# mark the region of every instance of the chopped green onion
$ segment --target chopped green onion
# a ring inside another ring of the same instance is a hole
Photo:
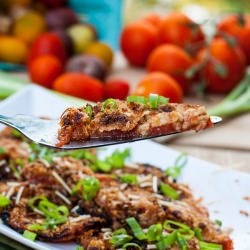
[[[149,97],[149,102],[150,108],[154,109],[158,108],[159,96],[156,94],[150,94]]]
[[[84,248],[80,246],[78,246],[77,245],[76,250],[84,250]]]
[[[132,236],[125,234],[119,234],[115,235],[113,234],[109,242],[113,245],[116,246],[120,246],[125,244],[131,241],[133,238]]]
[[[127,243],[122,246],[122,249],[127,249],[127,247],[132,247],[133,249],[136,248],[140,250],[142,249],[141,246],[140,246],[136,243],[130,242],[132,243]]]
[[[85,110],[89,117],[92,118],[93,114],[92,106],[88,105],[85,107]]]
[[[11,133],[12,135],[13,136],[17,138],[18,138],[22,137],[22,134],[17,130],[13,129]]]
[[[117,107],[117,103],[114,99],[110,98],[108,99],[104,102],[102,107],[102,111],[105,111],[107,107],[110,107],[111,110],[113,110]]]
[[[190,227],[182,223],[171,220],[166,220],[163,225],[163,228],[166,229],[166,230],[172,232],[170,231],[174,231],[178,229],[190,229]],[[171,227],[171,225],[173,226],[175,227]]]
[[[105,161],[97,160],[96,163],[98,169],[104,172],[110,172],[112,168],[112,165],[109,163]]]
[[[158,250],[165,250],[172,246],[176,241],[177,239],[177,232],[175,231],[170,234],[162,237],[162,238],[156,245]]]
[[[6,197],[0,194],[0,207],[5,207],[9,205],[11,203],[9,198]]]
[[[173,167],[167,168],[165,172],[166,175],[168,176],[172,176],[174,178],[178,178],[181,173],[181,171],[186,164],[187,164],[188,158],[186,153],[181,153],[176,159]]]
[[[34,231],[43,231],[47,229],[47,226],[43,224],[33,224],[29,226],[28,225],[28,229]]]
[[[119,229],[113,232],[113,236],[114,235],[127,234],[127,232],[125,228],[120,228],[122,229]]]
[[[201,241],[203,240],[202,232],[200,228],[196,227],[197,228],[193,228],[195,229],[193,230],[197,239]]]
[[[129,156],[130,158],[130,149],[126,149],[123,151],[115,150],[110,156],[106,157],[105,161],[111,165],[113,169],[114,168],[120,168],[124,167],[125,161]]]
[[[146,105],[147,103],[147,98],[142,96],[128,96],[126,100],[128,102],[132,102],[144,104]]]
[[[5,153],[5,149],[2,147],[0,147],[0,154],[4,154]]]
[[[208,243],[203,241],[199,241],[199,245],[201,250],[223,250],[223,246],[219,244],[213,243]]]
[[[92,200],[96,195],[98,192],[100,188],[100,184],[99,180],[92,176],[87,176],[86,178],[82,179],[79,181],[78,182],[72,190],[72,194],[76,194],[82,187],[83,191],[82,189],[82,195],[85,200],[88,201]]]
[[[188,250],[188,247],[187,242],[183,235],[181,233],[177,232],[177,241],[178,245],[180,248],[180,250]]]
[[[162,233],[162,224],[154,224],[156,225],[152,225],[148,228],[147,235],[147,240],[150,241],[159,241],[161,239]]]
[[[37,236],[37,234],[29,231],[27,230],[25,230],[23,234],[23,238],[24,237],[32,241],[36,241],[35,240]]]
[[[163,97],[164,96],[160,96],[158,97],[159,101],[158,99],[159,105],[162,104],[167,104],[169,102],[169,98]]]
[[[180,197],[179,196],[178,192],[167,184],[163,183],[161,183],[160,186],[161,191],[164,195],[169,197],[174,200],[176,200]]]
[[[134,217],[131,217],[126,219],[127,224],[129,225],[135,237],[140,240],[145,240],[147,238],[141,227],[137,221]]]
[[[222,225],[222,221],[218,220],[215,220],[215,224],[217,224],[220,228]]]
[[[128,184],[136,185],[138,181],[137,179],[137,175],[131,174],[128,174],[120,176],[121,181]]]

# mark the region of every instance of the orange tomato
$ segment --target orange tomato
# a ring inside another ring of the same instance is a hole
[[[159,15],[155,13],[150,13],[152,14],[147,14],[146,16],[142,17],[141,21],[143,21],[149,23],[154,26],[158,28],[161,23],[163,18]]]
[[[64,73],[55,80],[53,84],[53,88],[57,91],[91,101],[96,102],[101,100],[103,96],[103,86],[102,82],[87,75],[79,73]]]
[[[62,73],[63,69],[63,67],[61,63],[57,57],[50,55],[45,55],[37,58],[31,63],[29,71],[30,78],[33,82],[48,88],[51,88],[52,86],[53,81]]]
[[[138,83],[135,88],[133,95],[136,95],[148,97],[149,93],[153,93],[169,98],[171,103],[172,102],[181,103],[183,100],[183,93],[181,88],[177,82],[169,75],[164,73],[158,72],[154,72],[149,74]]]
[[[238,15],[234,14],[236,15],[229,15],[224,18],[218,25],[217,27],[218,31],[218,35],[225,35],[224,33],[235,38],[240,46],[243,50],[245,54],[247,59],[247,63],[250,64],[250,48],[249,44],[250,36],[250,15],[241,15],[243,14]]]
[[[191,84],[190,80],[185,77],[185,73],[187,69],[191,67],[193,62],[192,58],[187,54],[184,50],[177,46],[169,44],[165,45],[162,45],[153,50],[148,59],[147,64],[147,69],[150,73],[151,72],[157,71],[166,73],[172,76],[181,86],[185,94],[189,91]]]
[[[193,21],[185,15],[179,12],[174,12],[166,16],[161,23],[159,27],[159,31],[158,35],[160,43],[171,43],[179,46],[187,50],[192,53],[194,53],[204,45],[205,37],[199,25]]]
[[[243,77],[245,73],[246,63],[245,57],[240,47],[236,45],[234,46],[229,45],[227,41],[221,38],[216,38],[212,40],[208,48],[202,50],[198,53],[197,58],[198,62],[202,64],[205,60],[205,67],[202,68],[200,75],[206,83],[206,87],[208,91],[218,93],[226,93],[233,89],[237,84]]]
[[[120,40],[120,44],[122,51],[127,59],[132,65],[139,66],[144,66],[148,57],[150,53],[155,47],[157,43],[157,29],[152,25],[148,23],[144,22],[139,22],[131,24],[130,24],[123,29]]]

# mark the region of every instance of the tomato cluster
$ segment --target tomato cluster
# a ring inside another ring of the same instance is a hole
[[[215,36],[210,42],[208,42],[201,26],[182,13],[178,12],[173,12],[164,17],[155,14],[151,14],[133,23],[128,25],[123,29],[120,42],[122,51],[130,64],[139,67],[146,67],[148,74],[145,79],[138,83],[134,93],[146,96],[150,91],[154,91],[161,95],[168,96],[172,96],[172,101],[179,102],[182,100],[182,95],[190,92],[198,84],[202,85],[206,91],[217,93],[226,93],[233,89],[244,76],[246,67],[250,62],[250,51],[248,43],[250,36],[250,17],[246,15],[230,15],[226,17],[218,23]],[[173,84],[179,87],[172,88]]]

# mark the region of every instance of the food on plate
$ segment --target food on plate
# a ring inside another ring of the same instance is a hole
[[[142,79],[140,81],[135,87],[135,89],[133,93],[133,95],[145,96],[146,97],[151,93],[153,93],[169,98],[170,102],[181,103],[183,100],[183,93],[182,89],[178,83],[169,75],[161,72],[153,72],[148,74]]]
[[[233,89],[240,81],[243,77],[245,73],[246,65],[245,55],[243,53],[240,47],[236,44],[232,45],[226,40],[222,38],[216,38],[212,40],[208,48],[203,49],[198,53],[197,58],[197,68],[201,68],[199,73],[202,80],[204,81],[205,87],[209,91],[215,93],[226,93]]]
[[[180,85],[182,88],[184,93],[188,93],[191,87],[191,81],[186,76],[186,71],[193,65],[193,60],[191,56],[181,48],[175,45],[169,44],[165,44],[167,45],[162,45],[153,50],[149,57],[147,61],[147,70],[150,72],[161,72],[166,73],[173,77]]]
[[[250,16],[242,13],[238,13],[240,14],[233,14],[225,16],[218,24],[217,26],[218,32],[218,36],[226,37],[228,39],[235,38],[238,45],[240,45],[243,50],[245,54],[247,59],[247,63],[250,64],[250,48],[249,44],[250,36]]]
[[[192,54],[196,52],[199,49],[203,47],[205,43],[205,36],[199,24],[198,24],[192,20],[184,14],[180,12],[174,12],[167,15],[162,21],[159,26],[159,33],[158,31],[159,41],[161,44],[168,43],[174,44],[179,46],[188,51]]]
[[[209,116],[203,106],[198,105],[184,104],[168,103],[168,99],[164,97],[155,94],[151,94],[148,99],[140,96],[129,96],[126,101],[112,99],[108,99],[104,102],[100,102],[95,105],[87,105],[81,108],[69,108],[62,114],[60,122],[60,128],[58,134],[59,141],[58,146],[62,146],[72,141],[87,140],[94,138],[113,139],[147,137],[186,131],[189,130],[194,130],[198,131],[213,126]]]
[[[103,83],[100,81],[94,78],[84,74],[75,72],[67,72],[69,73],[64,73],[57,78],[55,80],[53,84],[53,89],[60,92],[70,95],[85,99],[86,100],[96,102],[101,100],[103,96]]]
[[[201,202],[193,197],[191,190],[187,185],[178,182],[170,175],[171,171],[165,172],[154,166],[139,163],[133,164],[126,161],[130,153],[128,149],[121,151],[116,150],[104,159],[100,159],[94,150],[57,151],[30,143],[8,128],[0,134],[1,159],[0,174],[0,215],[4,223],[31,240],[40,240],[50,242],[75,242],[85,250],[98,249],[142,249],[201,250],[205,249],[226,250],[233,250],[233,244],[228,235],[222,231],[218,225],[209,219],[208,212]]]
[[[135,66],[141,66],[139,67],[146,65],[146,62],[148,57],[152,50],[156,47],[157,43],[157,28],[152,25],[148,23],[144,22],[138,22],[127,25],[124,29],[121,34],[120,41],[121,50],[129,62],[130,63]]]
[[[29,72],[30,78],[33,82],[41,85],[48,88],[51,88],[52,86],[53,81],[63,72],[63,67],[61,63],[57,57],[50,55],[44,55],[38,57],[31,63]]]

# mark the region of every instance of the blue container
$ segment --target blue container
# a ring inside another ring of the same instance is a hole
[[[119,47],[119,39],[122,23],[122,0],[69,0],[69,4],[72,9],[77,13],[81,15],[86,16],[86,21],[95,26],[98,32],[98,36],[100,40],[105,42],[110,45],[113,49],[117,50]]]

